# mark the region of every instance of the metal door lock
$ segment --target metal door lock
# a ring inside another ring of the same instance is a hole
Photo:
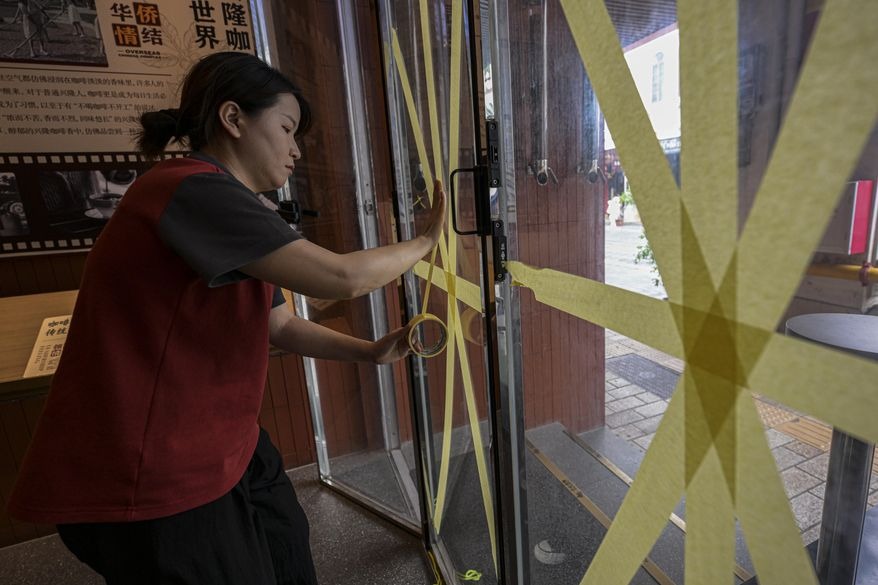
[[[493,266],[495,274],[495,282],[501,282],[505,279],[507,272],[506,268],[507,258],[507,242],[504,224],[501,220],[494,220],[492,225],[493,249]]]

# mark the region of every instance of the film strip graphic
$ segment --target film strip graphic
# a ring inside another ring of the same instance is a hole
[[[0,168],[7,166],[32,165],[88,164],[120,164],[127,163],[148,164],[155,161],[147,159],[138,153],[106,152],[108,153],[28,153],[0,154]],[[171,152],[160,155],[159,160],[173,158],[180,158],[186,156],[188,152]]]
[[[90,249],[99,233],[132,182],[156,161],[150,160],[135,152],[95,152],[91,153],[47,152],[33,153],[0,153],[0,258],[26,255],[66,253]],[[186,152],[165,152],[158,160],[187,156]]]

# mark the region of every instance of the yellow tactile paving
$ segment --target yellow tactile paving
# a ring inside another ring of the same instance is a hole
[[[776,429],[804,443],[819,449],[825,452],[830,450],[832,431],[831,427],[821,422],[808,417],[797,417],[776,426]],[[872,471],[873,475],[878,475],[878,454],[873,458]]]
[[[831,427],[807,417],[797,417],[794,419],[776,426],[777,430],[781,431],[790,436],[794,437],[802,442],[815,447],[823,451],[829,451],[831,440],[832,431]]]
[[[758,398],[755,401],[758,412],[763,423],[766,428],[774,428],[780,425],[797,419],[799,415],[787,409]]]

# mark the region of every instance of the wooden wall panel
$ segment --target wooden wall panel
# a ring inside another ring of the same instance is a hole
[[[59,254],[24,256],[8,258],[0,258],[0,297],[70,290],[78,288],[84,267],[86,252],[76,252],[67,254]]]
[[[293,433],[293,447],[292,452],[295,456],[288,465],[288,468],[312,463],[316,460],[314,434],[313,426],[310,414],[310,404],[307,393],[302,359],[296,355],[287,355],[282,357],[282,361],[284,368],[284,380],[287,396],[287,412],[290,417]]]
[[[297,164],[296,194],[303,207],[317,211],[321,216],[304,220],[299,229],[310,240],[328,249],[341,253],[360,249],[354,179],[347,123],[342,65],[339,52],[338,31],[334,3],[312,1],[275,4],[276,16],[280,29],[278,66],[301,86],[312,107],[313,121],[311,132],[300,140],[304,158]],[[362,395],[375,384],[375,376],[357,371],[364,366],[332,362],[318,362],[317,369],[322,401],[324,426],[331,456],[367,447],[363,423]],[[367,305],[359,300],[350,302],[311,302],[309,308],[311,318],[320,323],[353,335],[364,337],[369,333],[364,328]],[[300,23],[312,23],[307,28]],[[352,409],[360,414],[352,416]]]
[[[306,218],[299,228],[308,239],[337,253],[361,249],[355,186],[335,3],[310,0],[295,3],[275,2],[274,7],[278,28],[279,68],[301,86],[312,107],[314,123],[311,130],[301,141],[303,155],[295,175],[297,196],[303,207],[319,212],[319,218]],[[319,361],[317,367],[327,444],[331,457],[360,450],[383,448],[376,369],[372,365]],[[365,105],[370,132],[373,178],[380,242],[389,244],[397,239],[393,220],[393,192],[383,87],[382,53],[376,9],[373,2],[357,2],[359,45],[366,88]],[[308,308],[312,319],[331,328],[360,337],[370,337],[368,302],[364,298],[346,302],[313,301]],[[410,438],[407,396],[407,375],[403,369],[393,367],[401,437]],[[402,319],[397,282],[385,287],[389,329],[400,327]]]
[[[549,268],[602,281],[604,266],[604,231],[601,183],[591,184],[577,168],[589,162],[583,142],[583,96],[590,91],[580,59],[557,2],[549,2],[548,17],[548,93],[549,97],[547,158],[558,179],[558,184],[538,185],[534,177],[527,172],[527,165],[535,160],[535,128],[538,123],[530,86],[531,71],[538,56],[538,47],[530,44],[529,7],[525,4],[510,6],[510,29],[514,104],[516,187],[518,218],[518,258],[530,265]],[[603,329],[536,302],[529,290],[521,290],[521,313],[526,427],[531,428],[557,420],[576,433],[602,425],[604,420],[604,334]]]
[[[12,519],[6,512],[6,505],[20,467],[33,433],[37,419],[45,402],[45,389],[40,394],[0,402],[0,547],[50,534],[55,531],[53,526],[31,524]]]
[[[271,356],[269,363],[269,371],[267,376],[262,410],[260,414],[260,423],[269,433],[282,456],[287,469],[311,463],[316,460],[313,432],[302,363],[300,356],[289,354]]]

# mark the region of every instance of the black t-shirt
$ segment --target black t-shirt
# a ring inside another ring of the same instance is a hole
[[[265,206],[254,193],[240,182],[216,160],[202,153],[192,153],[191,157],[211,163],[225,170],[227,174],[211,173],[193,174],[182,181],[174,193],[159,221],[159,233],[162,240],[173,249],[213,288],[251,278],[238,269],[302,237],[274,211]],[[275,287],[273,306],[283,305],[284,299],[279,287]]]

